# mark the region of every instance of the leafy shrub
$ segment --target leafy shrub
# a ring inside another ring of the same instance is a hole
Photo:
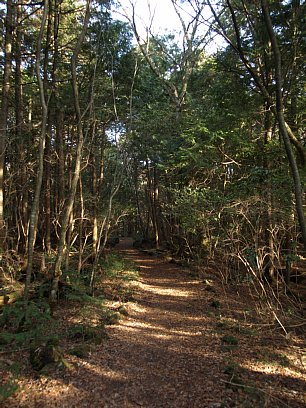
[[[26,344],[31,344],[35,341],[40,341],[49,339],[55,336],[50,333],[55,321],[52,320],[50,308],[48,303],[41,301],[36,302],[32,301],[27,304],[22,301],[20,301],[13,304],[5,306],[0,317],[0,327],[2,331],[0,334],[0,346],[6,347],[9,345],[13,345],[20,346]]]
[[[230,335],[225,335],[227,336],[223,336],[221,340],[222,342],[223,343],[231,345],[238,345],[238,339]]]
[[[85,344],[79,344],[72,348],[69,352],[70,354],[80,358],[82,359],[88,357],[90,352],[91,352],[91,348],[89,345]]]
[[[11,343],[14,338],[14,335],[12,333],[2,332],[4,333],[0,333],[0,346],[3,345],[7,345]]]
[[[104,299],[103,297],[96,297],[96,298],[88,294],[85,289],[81,289],[81,288],[76,287],[72,286],[66,289],[65,292],[65,299],[76,302],[83,303],[89,303],[98,306],[102,306]]]
[[[119,320],[121,316],[119,311],[116,311],[105,309],[102,313],[101,319],[104,325],[112,325],[118,323]]]
[[[91,341],[97,344],[101,343],[101,342],[107,338],[107,334],[104,325],[94,326],[92,326],[84,324],[78,324],[76,325],[71,327],[68,331],[68,338],[72,340],[81,341]]]
[[[6,305],[3,309],[2,313],[0,316],[0,327],[8,331],[13,332],[21,332],[31,330],[41,324],[45,323],[51,319],[50,307],[48,303],[42,301],[36,302],[32,301],[27,304],[23,301],[19,301],[11,305]]]
[[[111,253],[106,259],[101,260],[101,265],[107,277],[112,278],[119,278],[125,281],[137,280],[139,276],[139,270],[131,260],[124,258],[119,254],[115,253]]]

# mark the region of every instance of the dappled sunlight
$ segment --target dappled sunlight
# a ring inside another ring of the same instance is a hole
[[[150,284],[144,283],[139,283],[139,287],[146,291],[153,293],[157,295],[174,297],[185,298],[191,297],[194,293],[194,292],[186,290],[179,289],[175,289],[171,287],[166,288],[162,288],[158,286],[148,285]]]
[[[255,361],[247,361],[241,364],[241,368],[245,370],[249,376],[262,376],[263,384],[264,387],[269,387],[274,399],[278,401],[283,406],[291,407],[291,405],[283,404],[279,398],[282,397],[290,400],[299,406],[305,406],[306,398],[306,387],[305,372],[301,375],[297,376],[297,372],[288,367],[282,367],[275,365],[259,363]],[[272,385],[276,380],[277,387]],[[260,390],[264,392],[264,388]]]
[[[144,269],[151,269],[152,267],[153,266],[149,266],[143,265],[145,266],[141,266],[141,270]]]
[[[137,332],[142,331],[141,337],[136,340],[138,342],[143,342],[146,337],[146,339],[154,337],[170,339],[174,340],[178,338],[177,336],[186,337],[193,337],[198,336],[204,333],[200,330],[196,331],[192,330],[189,331],[185,329],[179,328],[165,328],[159,325],[150,324],[146,322],[136,321],[137,322],[126,323],[121,325],[119,329],[126,332]]]
[[[99,376],[102,376],[109,379],[114,380],[126,381],[126,376],[122,370],[116,370],[109,368],[111,367],[106,367],[104,368],[102,364],[96,365],[89,362],[85,362],[84,364],[83,362],[83,368],[85,368],[95,374]]]
[[[282,374],[289,377],[296,376],[300,372],[305,383],[305,390],[306,388],[306,376],[305,378],[306,371],[301,362],[299,366],[295,366],[290,364],[285,359],[283,363],[277,364],[276,361],[272,361],[267,358],[261,361],[255,360],[250,360],[243,363],[242,367],[249,369],[256,372],[268,374],[275,374],[279,372],[281,367]]]

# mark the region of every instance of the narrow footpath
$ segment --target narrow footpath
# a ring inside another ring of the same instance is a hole
[[[206,305],[207,296],[199,282],[191,278],[186,270],[173,264],[167,263],[155,257],[145,255],[130,247],[129,242],[122,242],[118,249],[140,266],[141,275],[136,302],[130,310],[130,315],[120,326],[115,328],[112,334],[116,339],[116,347],[112,341],[106,355],[113,355],[109,374],[114,377],[110,384],[115,390],[108,402],[113,407],[221,407],[218,386],[222,359],[218,352],[219,343],[214,337],[207,320]]]

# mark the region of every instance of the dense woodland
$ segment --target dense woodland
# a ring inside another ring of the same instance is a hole
[[[132,0],[127,10],[120,1],[102,0],[0,0],[0,330],[0,346],[7,350],[36,341],[38,332],[45,339],[52,312],[63,298],[62,289],[72,300],[81,299],[94,302],[100,297],[107,268],[113,260],[123,270],[132,266],[112,257],[112,248],[124,237],[133,237],[134,246],[197,271],[209,266],[225,286],[244,284],[267,304],[273,318],[287,335],[282,318],[288,313],[297,318],[295,327],[302,329],[306,255],[305,186],[306,165],[305,104],[305,1],[225,0],[220,1],[170,0],[181,25],[176,33],[153,34],[151,20],[144,35]],[[81,337],[97,335],[96,326],[87,334],[81,326]],[[15,391],[14,385],[4,391],[9,395]],[[273,310],[282,310],[281,319]]]
[[[11,302],[5,291],[6,286],[19,283],[25,300],[29,298],[35,281],[43,275],[50,283],[49,298],[56,302],[59,284],[72,268],[79,275],[85,265],[91,264],[88,286],[93,293],[95,278],[105,247],[116,243],[121,236],[134,236],[135,245],[152,245],[187,263],[216,263],[227,280],[257,280],[264,286],[277,281],[285,288],[303,272],[302,262],[305,257],[306,237],[304,184],[306,160],[304,123],[305,103],[305,5],[300,1],[171,1],[180,21],[181,38],[171,33],[160,36],[151,34],[149,28],[144,39],[139,32],[135,13],[109,1],[46,0],[42,1],[8,0],[1,3],[1,22],[0,207],[2,303]],[[223,37],[223,46],[213,53],[207,51],[216,37]],[[115,19],[114,10],[126,16],[126,21]]]
[[[304,7],[300,1],[227,1],[221,2],[171,1],[181,22],[182,42],[174,35],[140,37],[134,14],[127,14],[127,23],[113,19],[111,11],[115,8],[123,13],[119,6],[107,1],[80,1],[46,0],[42,2],[7,0],[1,6],[1,56],[0,175],[1,279],[24,280],[27,299],[33,273],[47,270],[52,283],[51,297],[55,298],[63,271],[69,269],[70,254],[78,257],[77,271],[81,271],[84,260],[90,255],[93,263],[91,282],[104,247],[121,235],[132,235],[138,243],[149,242],[171,251],[176,257],[198,262],[218,257],[232,278],[247,276],[258,279],[275,279],[282,269],[284,281],[289,282],[292,264],[303,256],[306,244],[305,207],[303,192],[306,156],[303,126],[305,107],[305,41],[303,37]],[[218,35],[224,38],[224,47],[212,55],[205,50]],[[183,12],[187,6],[189,21]]]

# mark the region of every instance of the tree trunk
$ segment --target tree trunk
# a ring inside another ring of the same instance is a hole
[[[79,275],[80,274],[82,265],[83,254],[84,250],[83,240],[84,224],[84,218],[85,214],[84,205],[83,190],[82,179],[80,176],[79,181],[79,188],[80,206],[79,227],[79,246],[78,261],[78,265],[77,270]]]
[[[7,126],[9,103],[11,69],[12,57],[12,44],[13,22],[13,4],[12,0],[7,0],[7,9],[5,21],[4,59],[4,68],[2,86],[2,93],[0,113],[0,249],[4,250],[6,236],[4,214],[4,181],[5,159],[6,148]]]
[[[22,57],[21,53],[22,31],[21,23],[23,14],[23,10],[21,5],[17,5],[16,30],[16,40],[14,45],[15,53],[14,51],[15,59],[15,107],[16,129],[16,133],[18,144],[18,162],[16,159],[16,164],[18,175],[16,191],[16,209],[17,213],[16,226],[18,227],[19,235],[18,247],[15,250],[25,252],[26,247],[28,218],[27,209],[26,185],[27,179],[25,170],[26,162],[26,155],[25,153],[27,146],[24,133],[25,132],[23,95],[22,76]]]
[[[97,209],[98,191],[97,170],[97,160],[96,156],[94,151],[92,154],[92,184],[93,206],[93,212],[92,233],[92,252],[95,257],[97,251],[98,235],[98,228]]]
[[[134,166],[134,172],[133,176],[134,184],[134,189],[135,199],[137,211],[137,216],[139,224],[137,225],[136,230],[137,231],[139,226],[139,228],[141,232],[141,235],[144,239],[146,237],[146,233],[142,216],[141,208],[140,207],[139,191],[138,180],[138,166],[135,159]]]
[[[46,134],[46,138],[44,160],[44,219],[44,229],[43,233],[44,239],[44,249],[49,255],[51,252],[51,128],[50,123],[48,127],[48,131]]]
[[[44,181],[43,179],[44,187],[44,200],[43,207],[44,205],[43,220],[43,232],[44,248],[50,255],[51,251],[51,140],[52,124],[51,125],[52,116],[50,110],[48,113],[48,120],[47,131],[45,137],[44,171]],[[47,100],[48,73],[49,57],[49,53],[51,41],[52,29],[52,15],[53,17],[52,1],[49,0],[49,9],[47,26],[46,45],[44,51],[44,64],[43,62],[44,70],[44,83],[45,97]]]
[[[264,192],[265,212],[264,222],[265,240],[265,244],[267,248],[264,252],[263,269],[265,277],[269,279],[274,279],[274,265],[275,261],[274,242],[273,233],[274,225],[273,202],[273,194],[271,182],[270,177],[271,179],[271,167],[270,158],[266,156],[268,156],[267,150],[272,140],[273,133],[272,118],[272,113],[268,102],[265,107],[265,128],[264,143],[266,148],[264,152],[264,167],[267,171],[267,178],[266,187]]]
[[[94,261],[91,275],[90,282],[91,293],[94,294],[94,285],[97,268],[99,264],[100,256],[104,249],[106,245],[108,239],[110,228],[110,221],[112,212],[113,200],[117,193],[121,185],[122,179],[120,179],[117,184],[113,185],[111,189],[108,205],[108,208],[106,216],[103,222],[99,232],[99,236],[97,244],[96,252]],[[104,237],[101,245],[101,243],[103,234],[104,232]],[[116,180],[116,177],[113,178]]]
[[[76,191],[81,169],[81,163],[84,139],[82,124],[82,118],[79,100],[79,91],[77,81],[77,66],[78,58],[86,33],[90,15],[91,4],[92,0],[87,0],[86,5],[86,11],[82,31],[77,42],[71,59],[71,63],[72,85],[74,98],[76,118],[77,122],[78,141],[75,161],[75,165],[70,192],[65,207],[63,215],[56,260],[54,270],[50,299],[52,302],[56,302],[59,281],[62,273],[61,269],[66,245],[66,232],[71,212],[72,212]]]
[[[63,209],[64,205],[65,193],[65,163],[63,134],[64,132],[64,115],[61,109],[57,107],[56,114],[56,142],[57,164],[57,178],[56,182],[57,200],[57,215],[58,219]]]
[[[39,140],[38,161],[37,177],[35,190],[29,222],[28,243],[28,255],[26,279],[24,294],[25,300],[28,300],[31,277],[32,272],[34,249],[38,219],[39,209],[40,195],[43,177],[44,158],[44,154],[48,109],[47,102],[45,96],[45,92],[46,92],[43,81],[41,77],[41,67],[40,63],[42,44],[43,36],[48,13],[48,0],[44,0],[44,9],[41,24],[38,40],[36,54],[36,74],[39,88],[41,105],[42,107],[42,116],[41,131]]]
[[[157,225],[156,215],[156,211],[154,199],[154,178],[152,178],[151,172],[151,168],[149,163],[147,159],[146,165],[147,179],[147,194],[148,198],[149,212],[153,229],[154,237],[157,248],[159,244],[159,233]]]

